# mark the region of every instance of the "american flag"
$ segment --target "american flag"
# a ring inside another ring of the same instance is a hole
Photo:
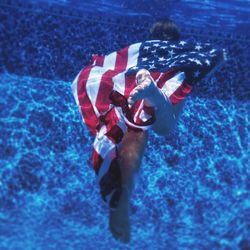
[[[194,84],[206,76],[221,60],[223,56],[222,50],[214,49],[210,44],[206,43],[201,44],[191,40],[169,41],[151,40],[133,44],[116,52],[111,53],[105,56],[93,55],[90,64],[79,72],[72,85],[72,89],[76,102],[79,107],[84,122],[90,131],[95,137],[93,145],[92,162],[100,187],[103,200],[113,209],[117,206],[121,192],[121,174],[117,158],[117,151],[124,134],[129,130],[146,130],[150,128],[155,121],[154,108],[145,106],[143,100],[136,101],[131,108],[126,101],[131,91],[136,87],[136,81],[135,76],[138,71],[143,68],[148,70],[155,81],[158,87],[168,98],[173,105],[177,104],[185,98],[190,92]]]

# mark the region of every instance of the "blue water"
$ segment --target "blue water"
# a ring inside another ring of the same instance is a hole
[[[149,140],[131,200],[131,217],[132,233],[131,242],[125,245],[114,240],[108,229],[108,210],[101,200],[94,173],[90,163],[91,144],[93,140],[83,123],[70,89],[71,81],[93,53],[100,53],[104,54],[145,38],[152,13],[142,8],[136,15],[124,15],[120,18],[118,8],[114,9],[114,16],[98,13],[94,16],[82,8],[82,16],[72,11],[77,4],[46,5],[24,3],[18,4],[8,1],[0,1],[0,182],[0,250],[29,249],[71,249],[75,250],[108,249],[154,249],[158,250],[207,249],[250,250],[250,207],[249,112],[250,108],[249,67],[249,39],[233,28],[232,22],[225,27],[227,33],[222,33],[218,25],[223,15],[220,11],[213,29],[204,30],[199,21],[189,20],[192,25],[188,28],[184,27],[182,36],[195,38],[200,41],[208,40],[216,46],[223,46],[229,50],[230,59],[209,78],[199,83],[186,101],[183,113],[174,132],[162,138],[150,132]],[[248,1],[238,1],[230,2],[220,1],[217,6],[222,6],[233,15],[233,10],[237,3],[241,9],[235,15],[239,23],[249,22],[243,17],[248,10]],[[201,3],[197,1],[168,2],[173,9],[180,4],[178,22],[185,19],[185,8],[197,12]],[[210,11],[204,7],[202,21],[209,19]],[[205,1],[207,8],[215,5],[215,1]],[[140,19],[139,12],[143,12],[150,19]],[[131,2],[125,1],[124,8],[130,9]],[[136,27],[134,22],[142,24]]]
[[[169,0],[165,1],[159,0],[150,0],[152,1],[144,0],[139,1],[127,0],[104,0],[100,1],[96,0],[87,0],[83,1],[77,0],[61,0],[57,1],[53,0],[39,0],[39,2],[51,4],[52,5],[56,3],[62,6],[68,6],[73,9],[77,9],[95,13],[99,12],[102,13],[112,13],[112,15],[129,16],[140,16],[151,19],[158,17],[169,16],[177,22],[181,26],[187,27],[194,26],[205,29],[215,29],[220,30],[223,26],[223,31],[236,32],[242,34],[249,34],[250,18],[249,20],[250,6],[250,0],[205,0],[201,1],[195,0]]]

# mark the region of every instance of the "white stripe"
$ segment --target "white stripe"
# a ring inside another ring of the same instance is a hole
[[[108,170],[110,166],[111,162],[116,156],[116,147],[110,139],[104,135],[104,134],[106,130],[105,126],[103,126],[96,136],[94,141],[93,146],[95,150],[103,159],[103,161],[100,167],[97,178],[99,184],[99,182],[103,176]]]
[[[159,77],[155,80],[156,85],[158,86],[158,82],[162,76],[163,74],[164,73],[160,73]]]
[[[104,57],[104,62],[102,67],[98,66],[94,66],[91,70],[86,84],[86,89],[88,97],[89,97],[95,113],[97,117],[100,115],[100,114],[97,108],[96,107],[96,103],[101,81],[103,74],[109,70],[114,70],[115,66],[117,53],[115,52],[112,53]]]
[[[136,124],[137,117],[140,113],[142,109],[144,104],[144,100],[142,100],[139,107],[138,108],[133,118],[133,119]]]
[[[147,113],[142,109],[142,111],[140,113],[139,118],[144,122],[145,122],[151,118],[153,117]]]
[[[164,94],[166,94],[166,95],[168,98],[180,87],[183,82],[185,78],[185,73],[183,72],[181,72],[177,74],[173,77],[167,81],[165,83],[161,89]]]
[[[133,45],[129,46],[128,51],[128,60],[126,70],[137,65],[138,58],[139,54],[139,50],[141,45],[141,43],[137,43],[135,44],[131,44]]]
[[[89,97],[94,110],[97,117],[100,115],[99,112],[95,106],[99,89],[101,81],[102,76],[106,71],[107,70],[103,68],[98,66],[96,66],[91,69],[86,85],[86,89],[88,97]]]
[[[127,119],[124,115],[124,119],[126,123],[132,127],[137,128],[144,130],[149,130],[153,125],[153,124],[145,126],[136,125],[132,123],[128,120]]]
[[[104,135],[101,137],[96,136],[95,140],[94,141],[93,146],[97,153],[98,153],[104,160],[109,152],[110,151],[115,148],[115,144],[113,144],[113,143],[109,138]]]
[[[123,72],[118,74],[111,79],[113,79],[113,83],[114,83],[113,89],[117,91],[121,94],[124,95],[125,91],[125,72]]]
[[[103,161],[99,170],[97,178],[97,181],[99,184],[102,178],[107,172],[109,169],[111,162],[114,158],[114,155],[115,151],[113,148],[113,151],[110,151],[106,158]]]
[[[78,94],[77,92],[78,82],[81,72],[82,71],[80,71],[74,80],[71,86],[71,87],[75,101],[78,107],[80,114],[82,114],[81,108],[79,104]],[[85,116],[81,115],[83,123],[86,124],[86,120],[85,122],[84,117]]]
[[[122,130],[124,134],[126,133],[128,129],[124,120],[123,115],[120,114],[121,110],[121,108],[119,113],[119,110],[116,106],[114,109],[117,116],[119,120],[118,120],[117,124]]]
[[[77,90],[78,81],[81,71],[80,71],[74,80],[71,86],[71,87],[75,101],[78,106],[79,104],[79,102]]]
[[[103,66],[103,68],[110,70],[114,70],[115,68],[117,53],[118,52],[112,52],[112,53],[106,56],[105,55]]]
[[[137,128],[139,128],[143,130],[147,130],[151,128],[153,124],[151,125],[144,126],[140,125],[136,125],[131,122],[128,120],[127,119],[123,113],[121,108],[120,107],[116,107],[115,111],[121,115],[119,116],[123,118],[119,119],[119,121],[122,121],[123,119],[124,122],[132,127]],[[118,126],[122,129],[123,129],[120,125]]]
[[[120,73],[113,77],[113,81],[114,85],[113,89],[124,95],[125,91],[125,84],[126,86],[125,78],[125,74],[128,69],[137,65],[138,58],[139,54],[139,50],[141,45],[141,43],[137,43],[130,46],[129,45],[128,52],[128,59],[126,67],[126,70]]]

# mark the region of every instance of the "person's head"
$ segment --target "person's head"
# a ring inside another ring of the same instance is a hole
[[[154,23],[150,30],[150,37],[148,37],[152,40],[179,40],[180,38],[180,34],[177,26],[174,22],[167,18],[164,18]]]

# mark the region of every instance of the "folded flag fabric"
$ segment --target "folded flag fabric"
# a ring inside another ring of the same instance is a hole
[[[145,106],[143,100],[139,100],[130,107],[127,101],[130,93],[136,86],[136,73],[141,69],[147,69],[157,85],[173,105],[175,105],[182,101],[190,92],[193,86],[208,74],[223,58],[223,51],[214,48],[208,43],[201,44],[191,40],[166,41],[156,40],[151,40],[134,44],[105,56],[93,55],[90,64],[81,70],[73,82],[72,87],[73,92],[76,102],[79,107],[84,122],[89,130],[95,137],[93,145],[92,162],[100,188],[103,200],[108,204],[111,209],[115,209],[118,203],[122,188],[121,185],[121,173],[118,161],[118,152],[119,146],[124,134],[129,130],[149,130],[155,121],[154,108]]]

